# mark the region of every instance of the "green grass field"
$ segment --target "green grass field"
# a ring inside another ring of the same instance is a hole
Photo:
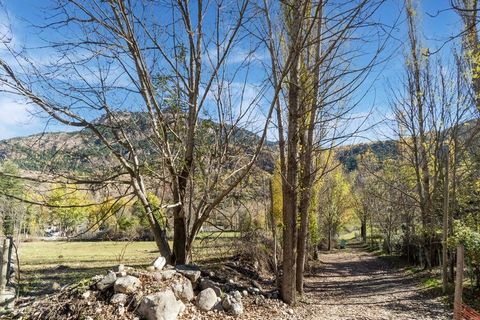
[[[21,243],[19,247],[20,273],[20,294],[25,296],[46,294],[52,290],[52,284],[56,282],[63,286],[97,274],[101,274],[120,264],[135,267],[144,267],[150,264],[158,255],[158,251],[154,242],[147,241],[125,242],[106,241],[100,242],[39,241]],[[193,260],[197,262],[228,257],[235,253],[235,237],[231,236],[215,238],[202,235],[195,243],[193,254]]]

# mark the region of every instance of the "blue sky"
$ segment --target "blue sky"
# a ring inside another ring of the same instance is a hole
[[[366,80],[366,85],[362,90],[368,90],[362,102],[354,112],[360,116],[367,113],[374,107],[374,112],[368,123],[376,123],[389,114],[388,101],[389,93],[386,83],[396,84],[403,69],[403,52],[401,46],[406,39],[406,35],[403,23],[395,31],[388,49],[392,56],[385,64],[377,68]],[[18,45],[35,46],[38,40],[38,35],[33,31],[32,24],[40,24],[48,14],[43,10],[50,1],[22,0],[3,0],[7,15],[0,13],[0,32],[7,32],[6,25],[10,20],[12,28],[13,43]],[[422,27],[423,39],[432,52],[441,46],[452,36],[458,34],[462,26],[455,12],[449,10],[449,0],[422,0],[418,2],[420,6],[419,17]],[[24,136],[40,132],[44,130],[53,131],[66,130],[70,129],[50,122],[47,127],[44,119],[32,114],[31,108],[22,101],[0,93],[0,140],[18,136]],[[392,24],[402,8],[403,1],[397,0],[389,0],[379,13],[379,19],[386,24]],[[384,127],[364,134],[370,139],[382,138],[380,133],[385,131]],[[450,42],[437,54],[449,57],[451,45],[458,45],[458,42]],[[0,57],[7,59],[8,54],[0,47]],[[37,59],[49,59],[40,53]],[[402,15],[401,21],[405,20]]]

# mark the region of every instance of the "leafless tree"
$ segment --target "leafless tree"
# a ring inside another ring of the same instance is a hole
[[[288,62],[292,64],[287,78],[282,87],[282,94],[276,106],[276,123],[278,134],[283,193],[283,275],[281,283],[281,293],[285,302],[294,304],[296,300],[296,291],[303,292],[303,276],[308,228],[308,210],[310,206],[311,190],[319,169],[313,166],[314,159],[323,150],[331,148],[356,133],[346,132],[344,126],[360,98],[354,96],[362,82],[379,60],[379,55],[385,42],[386,34],[376,33],[372,17],[384,1],[284,1],[278,6],[268,4],[270,9],[267,13],[268,43],[272,66],[272,79],[275,86],[282,83],[276,75]],[[362,37],[364,27],[376,36],[372,52],[361,52],[368,57],[366,63],[358,63],[356,40],[361,39],[371,44],[367,36]],[[296,270],[294,275],[291,270]]]
[[[0,59],[2,91],[23,97],[45,115],[64,125],[81,129],[108,151],[110,168],[88,179],[99,181],[111,180],[132,190],[143,205],[160,253],[178,264],[187,263],[194,239],[209,216],[243,179],[254,165],[266,138],[268,121],[273,109],[272,96],[266,101],[266,83],[260,74],[252,75],[251,67],[261,59],[254,51],[258,48],[244,39],[257,12],[251,8],[250,0],[232,1],[127,1],[119,0],[86,2],[73,0],[59,0],[51,10],[53,16],[38,28],[45,41],[38,51],[52,57],[41,66],[26,53],[17,51],[6,41],[2,41],[11,53],[10,59]],[[168,244],[166,224],[159,221],[148,198],[150,190],[163,190],[163,207],[171,210],[173,217],[173,254]],[[242,138],[241,128],[250,125],[259,133],[247,141]],[[259,114],[263,114],[263,121],[251,123]],[[255,75],[255,87],[250,83]]]

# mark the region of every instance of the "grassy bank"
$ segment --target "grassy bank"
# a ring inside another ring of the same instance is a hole
[[[39,295],[51,292],[53,283],[64,285],[104,272],[119,264],[123,264],[135,267],[144,267],[150,264],[158,255],[158,251],[154,242],[150,241],[120,242],[116,241],[90,242],[40,241],[21,243],[19,249],[20,271],[20,294],[24,296]],[[224,258],[234,254],[235,238],[230,236],[217,238],[209,237],[202,235],[195,243],[193,254],[194,261],[200,262],[218,258]]]

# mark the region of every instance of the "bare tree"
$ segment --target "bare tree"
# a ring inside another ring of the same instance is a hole
[[[394,91],[393,109],[397,128],[394,130],[398,136],[402,159],[407,166],[413,170],[414,182],[414,196],[407,187],[397,189],[413,198],[420,214],[422,243],[426,266],[431,267],[434,259],[433,244],[435,237],[435,229],[439,224],[442,208],[437,200],[442,198],[444,157],[458,156],[459,149],[447,155],[442,154],[445,145],[455,145],[458,141],[458,132],[465,121],[470,120],[472,116],[471,100],[468,95],[468,90],[464,90],[463,72],[457,63],[453,61],[454,67],[449,71],[444,68],[441,60],[432,60],[426,48],[422,48],[417,29],[416,14],[416,6],[410,0],[406,2],[406,9],[408,29],[408,43],[405,66],[405,78],[402,89]],[[446,195],[448,190],[443,190]]]
[[[282,16],[276,16],[267,12],[268,46],[272,63],[272,79],[275,86],[282,85],[276,73],[285,69],[286,62],[291,63],[287,81],[283,84],[281,97],[276,106],[276,122],[278,133],[283,192],[283,274],[280,291],[285,302],[293,304],[296,299],[296,291],[303,292],[303,276],[308,228],[308,214],[313,184],[317,176],[318,168],[314,168],[313,162],[322,150],[329,149],[351,137],[355,133],[345,131],[343,127],[350,117],[350,113],[358,102],[353,96],[378,60],[384,41],[385,35],[377,37],[379,41],[373,52],[365,53],[369,58],[366,64],[357,64],[357,56],[354,49],[356,39],[361,38],[362,28],[369,26],[373,29],[372,16],[381,5],[382,1],[331,2],[325,1],[283,1],[280,8],[270,5],[270,12],[282,11]],[[296,270],[295,276],[290,270]]]
[[[104,146],[113,160],[116,181],[132,189],[142,204],[161,254],[178,264],[188,262],[194,239],[209,216],[243,179],[254,165],[266,138],[268,120],[272,112],[273,103],[265,103],[266,81],[256,79],[257,89],[250,88],[250,69],[256,58],[254,45],[250,47],[242,40],[255,13],[250,7],[250,0],[236,1],[192,2],[180,0],[168,2],[146,1],[133,2],[120,0],[83,2],[74,0],[57,1],[51,18],[39,28],[46,40],[40,51],[56,57],[44,65],[39,66],[26,55],[18,52],[4,40],[3,44],[11,51],[11,60],[0,60],[2,91],[23,97],[42,112],[61,124],[82,129]],[[147,196],[149,190],[163,190],[163,207],[171,210],[173,217],[173,254],[167,242],[167,224],[159,221]],[[247,141],[242,141],[241,127],[250,125],[260,133]],[[262,124],[250,122],[262,112],[265,119]],[[104,181],[109,176],[105,173],[90,180]]]

